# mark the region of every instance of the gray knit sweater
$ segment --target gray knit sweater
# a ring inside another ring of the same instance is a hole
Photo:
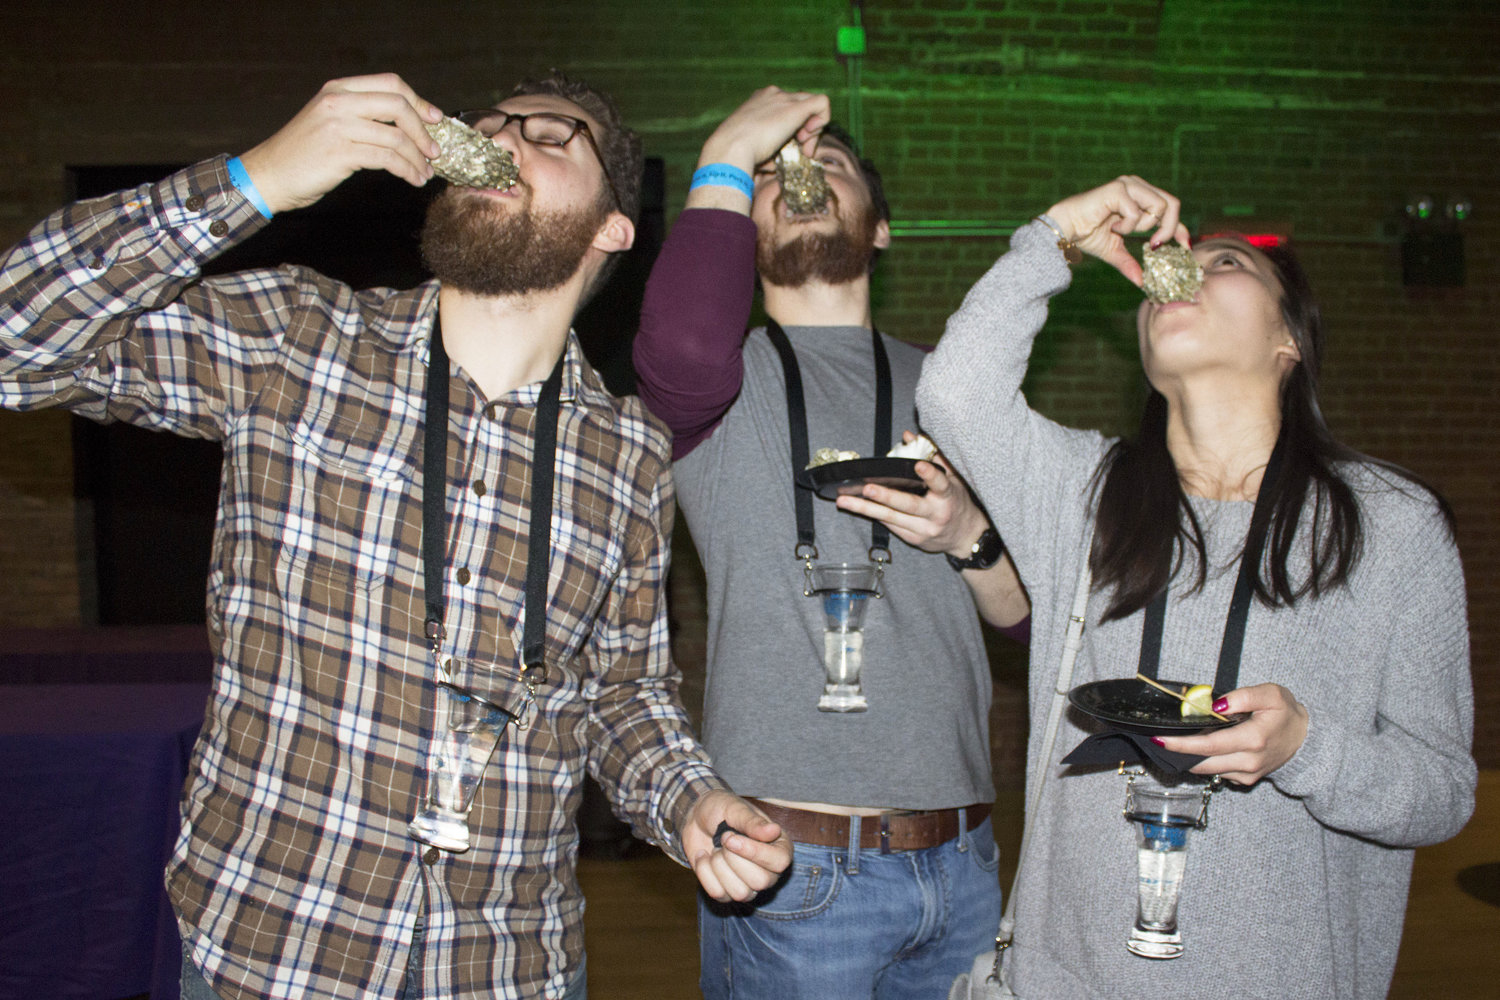
[[[1307,740],[1292,759],[1252,789],[1230,788],[1214,797],[1208,828],[1191,835],[1179,917],[1185,955],[1169,962],[1138,958],[1123,947],[1134,917],[1136,853],[1130,823],[1121,817],[1125,781],[1111,769],[1064,769],[1056,762],[1089,734],[1090,720],[1067,713],[1050,756],[1052,768],[1018,892],[1011,980],[1024,1000],[1098,998],[1370,998],[1385,997],[1397,954],[1414,847],[1450,838],[1465,823],[1473,808],[1472,707],[1464,583],[1458,555],[1431,497],[1400,478],[1368,465],[1342,469],[1360,499],[1365,537],[1364,552],[1348,586],[1288,608],[1251,607],[1240,675],[1240,685],[1280,682],[1309,709]],[[1045,322],[1048,298],[1068,287],[1069,271],[1050,231],[1034,222],[1013,234],[1011,248],[973,288],[925,365],[916,400],[925,426],[974,487],[1005,538],[1033,601],[1030,767],[1035,766],[1071,603],[1084,560],[1090,479],[1111,442],[1097,433],[1063,428],[1029,409],[1020,389],[1033,339]],[[1162,678],[1211,682],[1251,504],[1193,500],[1209,541],[1210,572],[1203,590],[1171,589],[1161,664]],[[1135,673],[1143,615],[1099,625],[1107,595],[1094,592],[1073,684]]]

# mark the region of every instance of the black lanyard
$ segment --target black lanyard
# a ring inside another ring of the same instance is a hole
[[[799,366],[792,344],[777,321],[767,319],[766,334],[779,354],[783,370],[787,401],[794,488],[794,508],[797,525],[798,542],[795,552],[797,559],[809,560],[817,558],[813,505],[813,492],[806,470],[810,457],[806,408]],[[876,381],[874,456],[883,456],[892,448],[892,379],[888,356],[878,331],[871,328]],[[890,562],[889,528],[879,521],[872,521],[870,558],[878,563]]]
[[[1275,481],[1281,467],[1284,449],[1284,435],[1278,438],[1262,477],[1240,561],[1237,579],[1228,611],[1213,690],[1220,695],[1236,689],[1249,608],[1253,597],[1253,586],[1269,530],[1269,491],[1266,486]],[[1138,673],[1157,680],[1169,587],[1164,589],[1145,609]]]
[[[547,681],[544,656],[551,513],[562,376],[566,347],[541,389],[535,422],[523,630],[522,677],[529,686]],[[423,553],[426,611],[424,634],[437,651],[445,635],[444,571],[446,560],[445,521],[446,467],[449,396],[449,360],[443,344],[439,320],[435,316],[430,346],[425,395],[423,503]]]

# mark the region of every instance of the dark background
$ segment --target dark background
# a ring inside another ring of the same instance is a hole
[[[1192,225],[1290,234],[1321,296],[1330,339],[1322,401],[1335,432],[1357,448],[1413,468],[1454,502],[1469,591],[1481,766],[1500,767],[1500,338],[1496,338],[1500,136],[1500,7],[1491,0],[1220,0],[894,0],[877,2],[728,0],[558,0],[545,4],[470,0],[193,4],[146,0],[126,6],[12,3],[0,49],[0,239],[7,245],[69,197],[69,167],[188,163],[216,153],[241,153],[278,129],[331,77],[391,70],[444,108],[492,104],[520,77],[561,65],[611,91],[664,168],[667,224],[676,214],[704,138],[757,86],[822,89],[884,168],[896,236],[877,273],[876,318],[884,331],[931,343],[969,286],[1000,253],[1009,229],[1069,194],[1129,171],[1180,194]],[[104,460],[76,457],[67,415],[0,413],[0,619],[11,625],[83,627],[101,618],[93,509],[75,498]],[[1129,289],[1098,267],[1084,266],[1056,305],[1026,388],[1037,408],[1063,422],[1118,432],[1134,423],[1140,392]],[[993,751],[1001,783],[1020,784],[1024,693],[1019,657],[997,648]],[[694,684],[702,678],[702,593],[690,544],[679,534],[672,584],[675,653]],[[1473,218],[1450,229],[1442,209],[1456,197],[1473,201]],[[861,25],[864,55],[840,55],[838,31]],[[1419,194],[1433,197],[1435,217],[1417,224],[1403,210]],[[1413,274],[1411,262],[1447,242],[1432,274]],[[1462,245],[1462,284],[1442,272]],[[380,196],[361,197],[355,216],[380,211]]]

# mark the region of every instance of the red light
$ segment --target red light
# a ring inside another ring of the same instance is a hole
[[[1221,229],[1204,232],[1192,237],[1191,242],[1193,246],[1210,239],[1224,238],[1242,240],[1259,249],[1265,249],[1286,245],[1291,237],[1287,235],[1269,232],[1249,233],[1232,229]]]

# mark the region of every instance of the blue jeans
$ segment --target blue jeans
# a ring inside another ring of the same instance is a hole
[[[188,946],[184,942],[182,967],[179,980],[180,992],[180,1000],[221,1000],[218,994],[212,990],[204,976],[192,961]]]
[[[719,904],[700,894],[701,987],[706,1000],[898,1000],[946,996],[955,976],[968,971],[976,954],[993,944],[1002,910],[997,874],[999,853],[988,821],[945,844],[923,850],[891,853],[795,844],[793,864],[777,885],[749,904]],[[851,842],[858,844],[859,823],[852,823]]]

